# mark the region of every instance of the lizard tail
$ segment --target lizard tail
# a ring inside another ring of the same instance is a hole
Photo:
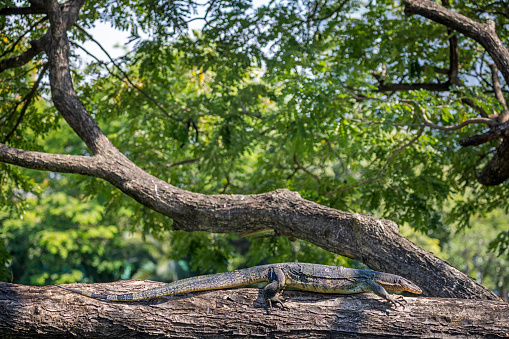
[[[250,268],[235,271],[189,278],[180,280],[158,287],[135,293],[121,294],[98,294],[81,291],[65,287],[60,285],[55,285],[72,292],[98,299],[102,299],[116,301],[135,301],[151,299],[172,295],[191,292],[203,291],[229,288],[247,285],[267,281],[267,273],[259,270],[255,270]]]
[[[108,295],[97,294],[73,289],[62,286],[63,285],[55,285],[66,290],[83,295],[94,298],[103,299],[108,299]]]

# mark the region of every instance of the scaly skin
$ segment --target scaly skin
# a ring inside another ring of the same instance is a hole
[[[136,293],[131,293],[119,295],[103,295],[80,291],[57,285],[67,290],[94,298],[116,301],[133,301],[151,299],[172,295],[190,292],[224,289],[263,282],[268,282],[263,292],[264,297],[270,307],[273,302],[280,302],[280,297],[284,286],[290,286],[302,290],[323,293],[351,294],[355,293],[372,292],[395,304],[399,302],[385,290],[398,291],[406,291],[418,294],[422,292],[420,288],[405,278],[391,274],[373,271],[305,263],[279,263],[252,267],[234,271],[210,275],[200,276],[184,279],[159,287]]]

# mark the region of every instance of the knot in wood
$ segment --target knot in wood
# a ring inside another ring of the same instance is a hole
[[[494,21],[490,19],[485,22],[485,24],[486,30],[490,33],[495,33],[495,29],[496,25]]]

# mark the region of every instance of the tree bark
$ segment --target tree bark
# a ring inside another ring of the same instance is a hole
[[[105,338],[184,337],[188,338],[223,337],[235,338],[260,336],[267,337],[302,338],[359,337],[365,338],[398,337],[457,337],[461,338],[504,337],[509,333],[509,304],[502,301],[488,301],[415,297],[405,297],[405,307],[395,307],[373,294],[349,295],[322,294],[293,291],[285,291],[284,296],[289,299],[284,303],[285,308],[266,309],[260,290],[247,288],[186,294],[147,301],[120,303],[97,300],[69,292],[54,286],[38,287],[0,283],[0,331],[2,338],[65,338],[76,336],[87,338]],[[121,281],[110,284],[73,284],[73,288],[105,293],[125,293],[155,287],[163,283],[144,281]]]

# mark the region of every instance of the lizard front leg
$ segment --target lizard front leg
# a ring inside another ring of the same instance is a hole
[[[400,305],[404,307],[404,298],[403,301],[399,300],[398,300],[387,292],[382,286],[375,282],[371,281],[365,281],[363,282],[368,288],[364,290],[367,291],[371,290],[374,293],[383,298],[387,300],[396,306],[399,304]],[[402,296],[398,296],[398,297],[403,298]]]
[[[263,292],[263,296],[269,308],[273,307],[272,306],[272,302],[279,303],[282,305],[281,294],[282,296],[282,291],[285,285],[285,276],[283,271],[279,268],[270,268],[268,271],[268,279],[269,283],[264,287]]]

